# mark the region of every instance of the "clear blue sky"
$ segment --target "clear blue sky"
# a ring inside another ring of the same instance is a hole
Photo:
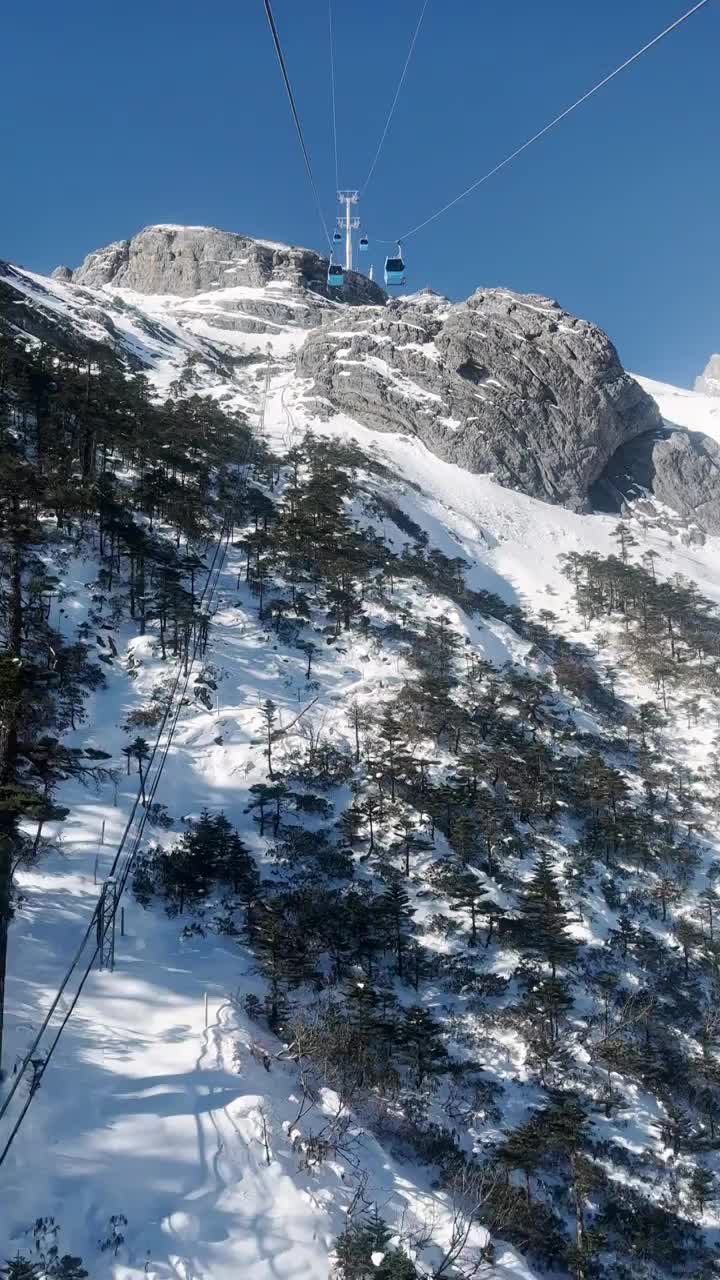
[[[120,5],[87,0],[27,0],[4,8],[0,99],[4,192],[0,210],[0,255],[40,271],[77,262],[90,250],[156,221],[205,224],[322,248],[322,236],[259,0],[126,0]],[[686,385],[720,344],[720,74],[720,0],[712,2],[507,169],[406,245],[410,286],[430,285],[458,299],[484,283],[548,294],[609,330],[627,368]],[[391,130],[361,211],[370,237],[395,237],[460,191],[691,4],[689,0],[431,0]],[[422,0],[335,0],[341,184],[359,186],[367,172],[404,60]],[[328,219],[335,215],[326,0],[273,0]],[[379,270],[382,251],[370,255]]]

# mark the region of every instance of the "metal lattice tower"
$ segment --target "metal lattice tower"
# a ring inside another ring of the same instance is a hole
[[[112,971],[114,966],[115,936],[115,919],[117,904],[117,886],[114,878],[110,877],[104,883],[99,900],[97,922],[97,941],[99,949],[99,962],[100,968]]]
[[[337,217],[337,226],[345,231],[345,270],[350,271],[353,265],[352,258],[352,232],[360,227],[360,218],[351,214],[351,206],[357,204],[359,192],[355,190],[342,190],[337,192],[338,203],[345,208],[344,214]]]

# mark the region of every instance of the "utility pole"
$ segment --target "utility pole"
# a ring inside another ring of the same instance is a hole
[[[344,190],[336,192],[339,205],[344,206],[345,213],[337,218],[338,227],[345,230],[345,271],[352,271],[352,231],[358,229],[360,225],[359,217],[351,215],[351,206],[357,204],[359,194],[357,190]]]
[[[110,877],[104,882],[98,906],[96,935],[99,949],[99,968],[112,971],[114,967],[115,937],[115,916],[117,908],[117,886],[114,878]]]

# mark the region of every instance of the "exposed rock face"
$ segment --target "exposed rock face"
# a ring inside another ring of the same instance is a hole
[[[600,506],[618,510],[626,499],[636,497],[643,490],[647,490],[685,519],[695,524],[707,534],[720,534],[720,446],[705,434],[667,428],[638,438],[622,446],[604,472],[593,495]]]
[[[330,296],[326,281],[328,260],[314,251],[255,239],[211,228],[159,225],[148,227],[128,240],[122,240],[89,254],[72,275],[73,283],[91,287],[109,285],[145,294],[190,297],[217,289],[225,290],[238,286],[263,287],[271,283],[309,290],[326,298]],[[381,288],[361,275],[350,272],[342,290],[333,292],[334,299],[348,303],[384,303],[386,295]]]
[[[694,390],[703,394],[720,396],[720,354],[714,354],[711,357],[702,375],[695,379]]]
[[[675,431],[666,439],[657,442],[653,450],[654,479],[653,490],[656,496],[684,516],[697,522],[703,530],[712,534],[720,534],[720,446],[704,434]]]
[[[475,292],[466,302],[454,305],[429,291],[354,313],[310,335],[297,360],[300,373],[313,379],[320,409],[324,400],[372,428],[414,434],[441,457],[475,472],[490,472],[501,483],[578,510],[588,506],[588,491],[621,443],[662,425],[656,404],[623,369],[613,346],[602,330],[563,311],[557,303],[541,297],[488,288]]]

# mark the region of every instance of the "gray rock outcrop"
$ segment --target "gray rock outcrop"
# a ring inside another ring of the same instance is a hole
[[[313,381],[319,412],[333,405],[371,428],[415,435],[437,455],[476,473],[491,473],[496,480],[533,496],[580,510],[588,507],[588,491],[618,447],[631,438],[662,425],[655,401],[623,370],[612,343],[600,329],[565,312],[556,302],[534,295],[521,295],[501,289],[480,289],[465,302],[454,305],[429,291],[393,301],[383,308],[364,308],[310,335],[298,356],[298,371]]]
[[[607,467],[593,493],[594,501],[603,509],[620,510],[624,503],[647,491],[686,520],[696,525],[705,533],[720,535],[720,446],[711,438],[701,433],[669,428],[646,434],[622,446]]]
[[[696,378],[694,386],[694,391],[709,395],[720,396],[720,354],[713,354],[710,359],[704,370],[703,374]]]
[[[705,531],[712,534],[720,534],[720,446],[710,438],[700,433],[675,431],[666,438],[657,442],[653,450],[654,481],[653,490],[655,496],[686,518],[694,521]]]
[[[326,281],[328,259],[311,250],[255,239],[213,228],[158,225],[148,227],[129,239],[116,242],[89,254],[72,275],[73,283],[93,288],[109,285],[143,294],[192,297],[198,294],[240,286],[263,287],[272,283],[287,289],[305,289],[324,298],[330,297]],[[332,293],[332,299],[352,304],[384,303],[386,295],[380,287],[358,273],[349,272],[343,289]]]

